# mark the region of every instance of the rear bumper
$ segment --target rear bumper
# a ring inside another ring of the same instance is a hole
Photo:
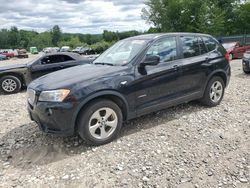
[[[41,130],[44,132],[49,133],[65,136],[69,136],[74,135],[75,131],[75,125],[73,121],[74,108],[72,104],[70,103],[60,103],[42,102],[38,102],[33,106],[28,103],[28,110],[31,120],[36,122]]]

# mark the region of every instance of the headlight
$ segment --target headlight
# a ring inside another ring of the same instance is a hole
[[[70,90],[65,89],[61,89],[59,90],[43,91],[41,93],[39,97],[39,101],[48,102],[61,102],[69,95],[70,91]]]

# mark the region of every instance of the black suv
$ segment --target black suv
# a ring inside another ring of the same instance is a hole
[[[31,83],[28,88],[28,109],[32,120],[36,121],[41,129],[46,132],[67,135],[79,134],[86,142],[95,145],[105,144],[113,140],[118,134],[124,121],[155,111],[194,100],[199,100],[204,104],[211,107],[219,105],[223,97],[225,88],[228,84],[230,77],[230,73],[229,56],[219,42],[209,35],[188,33],[169,33],[167,34],[154,34],[137,36],[120,41],[115,44],[96,59],[92,64],[84,65],[67,69],[50,74],[40,78]]]

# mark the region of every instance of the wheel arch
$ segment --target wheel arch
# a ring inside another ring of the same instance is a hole
[[[209,75],[209,76],[207,80],[206,85],[207,85],[210,80],[215,76],[218,76],[222,78],[224,82],[225,86],[227,85],[228,81],[227,73],[225,71],[221,70],[216,70],[218,71],[215,71]]]
[[[112,101],[117,104],[120,108],[122,112],[123,116],[123,120],[127,120],[129,111],[128,103],[124,96],[118,92],[117,91],[109,90],[104,90],[106,91],[102,91],[92,94],[83,100],[79,105],[74,115],[73,120],[75,127],[74,126],[75,130],[76,130],[80,115],[84,110],[86,106],[87,106],[92,102],[98,99],[107,99]]]
[[[19,73],[13,72],[6,72],[1,74],[0,75],[0,79],[1,79],[5,76],[14,76],[20,79],[22,87],[23,86],[25,85],[25,79],[23,75]]]

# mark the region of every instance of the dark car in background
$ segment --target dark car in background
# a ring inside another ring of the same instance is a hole
[[[81,55],[92,55],[97,53],[93,50],[94,49],[83,47],[79,47],[75,48],[72,52],[77,53]]]
[[[56,53],[52,54],[48,54],[31,61],[30,63],[24,64],[19,64],[0,67],[0,91],[6,94],[10,94],[18,92],[21,90],[22,86],[26,86],[33,80],[46,74],[63,69],[91,62],[92,60],[84,58],[78,54],[70,53]]]
[[[222,44],[225,49],[226,49],[230,56],[230,60],[237,58],[242,58],[244,53],[249,50],[250,50],[250,45],[243,45],[239,42],[231,42],[229,43],[224,43]]]
[[[243,56],[242,62],[243,70],[246,74],[249,74],[250,72],[250,50],[246,52]]]
[[[105,144],[113,140],[118,135],[124,121],[172,106],[188,102],[194,100],[199,100],[205,105],[212,107],[219,105],[223,98],[225,88],[229,83],[231,71],[230,72],[229,56],[219,42],[209,35],[189,33],[170,33],[166,34],[154,34],[137,36],[123,40],[118,42],[102,54],[91,64],[75,67],[49,74],[32,82],[27,89],[28,109],[31,119],[37,122],[41,130],[48,133],[67,135],[79,134],[87,143],[95,145]]]

